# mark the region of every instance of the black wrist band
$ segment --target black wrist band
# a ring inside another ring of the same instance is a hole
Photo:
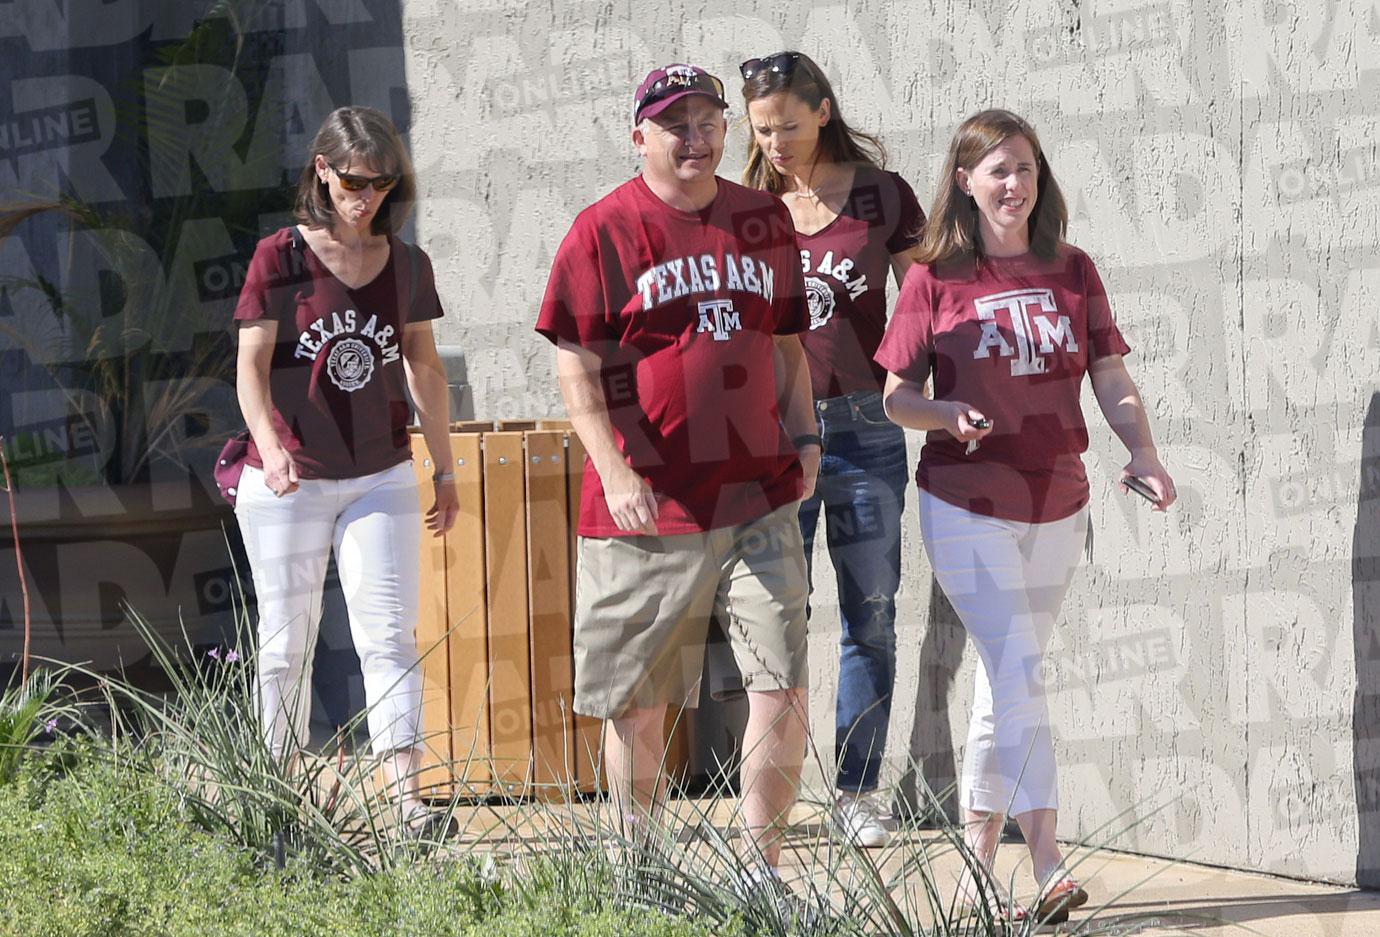
[[[807,445],[814,445],[822,448],[822,438],[819,434],[813,433],[801,434],[792,438],[792,443],[797,450],[802,448]]]

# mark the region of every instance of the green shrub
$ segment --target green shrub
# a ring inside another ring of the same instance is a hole
[[[27,770],[0,791],[0,894],[5,895],[0,930],[2,937],[255,937],[266,935],[390,937],[421,933],[433,937],[575,937],[704,937],[710,932],[690,920],[612,908],[593,893],[576,902],[558,888],[507,888],[470,861],[421,862],[348,881],[323,873],[299,856],[282,871],[264,869],[255,853],[189,825],[177,797],[151,774],[93,759],[58,777]]]
[[[961,829],[946,821],[935,794],[923,805],[939,835],[899,838],[880,852],[838,842],[823,825],[797,837],[792,849],[805,874],[791,899],[768,892],[739,893],[750,854],[730,833],[742,824],[736,807],[726,819],[718,808],[735,801],[722,776],[704,800],[682,801],[680,812],[626,840],[603,810],[587,811],[538,799],[513,812],[497,811],[477,842],[465,847],[415,841],[367,784],[369,759],[276,758],[265,745],[252,690],[252,657],[227,652],[202,661],[163,643],[131,612],[172,684],[172,695],[152,694],[119,678],[92,674],[102,691],[111,730],[36,758],[26,742],[16,766],[18,782],[0,786],[0,937],[199,937],[281,935],[476,937],[708,937],[1024,937],[1035,930],[1033,920],[1011,929],[987,915],[963,916],[934,863],[952,853],[976,873],[980,888],[999,885],[978,868]],[[1105,918],[1079,922],[1079,934],[1132,934],[1147,925],[1133,916]],[[277,869],[273,853],[284,842],[285,866]]]
[[[39,670],[29,676],[27,681],[17,686],[7,688],[0,695],[0,784],[12,784],[35,741],[55,725],[55,715],[51,703],[59,676],[50,671]]]

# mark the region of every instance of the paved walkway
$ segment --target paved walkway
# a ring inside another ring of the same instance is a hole
[[[1380,892],[1370,892],[1103,851],[1089,852],[1070,846],[1068,858],[1091,895],[1090,904],[1074,913],[1069,923],[1044,933],[1125,933],[1219,937],[1230,935],[1265,935],[1269,937],[1380,937]],[[518,854],[553,840],[548,824],[564,826],[578,817],[588,823],[594,804],[554,805],[534,812],[530,807],[467,807],[460,813],[465,832],[452,845]],[[939,831],[911,831],[891,847],[867,852],[885,878],[893,874],[907,856],[927,855],[943,895],[950,895],[962,863]],[[827,847],[817,810],[803,805],[796,809],[786,857],[787,877],[796,883],[822,864]],[[1003,844],[996,863],[999,880],[1014,883],[1018,899],[1031,900],[1033,887],[1022,843]],[[680,803],[674,809],[681,818],[708,818],[721,833],[732,830],[731,803]],[[915,889],[918,877],[910,875],[909,887]],[[1090,922],[1113,927],[1083,928]],[[922,907],[927,903],[918,894],[914,903]],[[916,916],[927,923],[923,910]]]
[[[1078,868],[1093,899],[1086,908],[1074,913],[1065,933],[1073,933],[1098,905],[1106,901],[1110,906],[1094,915],[1100,920],[1120,918],[1157,922],[1141,933],[1210,935],[1214,937],[1255,934],[1271,937],[1375,937],[1380,934],[1380,893],[1301,882],[1249,873],[1184,864],[1117,853],[1079,854],[1075,849],[1070,858],[1082,861]],[[1009,870],[1024,849],[1019,843],[1001,848],[998,867]]]

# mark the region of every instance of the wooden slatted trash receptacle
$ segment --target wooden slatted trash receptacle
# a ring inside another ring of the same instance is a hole
[[[599,790],[599,722],[573,714],[572,626],[577,559],[576,532],[585,453],[567,421],[541,420],[456,424],[450,438],[460,502],[458,522],[443,539],[425,532],[421,549],[422,604],[416,633],[423,674],[424,794],[435,797],[505,795],[535,797],[562,797]],[[433,504],[431,476],[436,472],[421,434],[413,431],[412,451],[423,511]],[[688,761],[688,722],[681,717],[667,757],[668,770],[682,773]]]

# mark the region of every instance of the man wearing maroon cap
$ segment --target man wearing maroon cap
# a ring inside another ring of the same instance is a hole
[[[604,749],[611,790],[626,829],[644,827],[665,792],[660,767],[667,707],[696,706],[709,618],[715,615],[728,635],[750,705],[740,774],[745,824],[761,865],[754,874],[775,878],[782,826],[795,799],[804,744],[806,664],[806,572],[796,510],[812,489],[820,456],[808,376],[798,336],[810,325],[791,219],[778,199],[716,177],[726,133],[722,82],[696,66],[671,65],[651,71],[635,92],[632,140],[644,162],[641,173],[580,213],[558,251],[536,328],[557,346],[557,370],[567,411],[589,455],[582,496],[575,638],[577,712],[606,719]]]

